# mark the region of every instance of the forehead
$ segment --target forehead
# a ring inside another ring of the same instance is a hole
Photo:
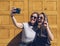
[[[32,15],[37,17],[37,14],[34,14]]]
[[[44,17],[43,14],[38,15],[41,17]]]

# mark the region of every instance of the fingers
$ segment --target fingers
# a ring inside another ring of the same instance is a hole
[[[11,16],[14,16],[14,12],[16,12],[15,8],[16,10],[16,7],[12,7],[11,12]]]
[[[48,22],[46,21],[44,21],[44,26],[48,26]]]
[[[16,7],[12,7],[12,9],[16,9]]]
[[[15,12],[16,7],[12,7],[11,12]]]

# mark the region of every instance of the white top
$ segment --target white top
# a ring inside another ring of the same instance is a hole
[[[23,31],[22,32],[22,42],[28,43],[26,42],[32,42],[34,40],[36,33],[36,32],[32,30],[32,26],[29,26],[28,23],[23,23],[24,27]]]

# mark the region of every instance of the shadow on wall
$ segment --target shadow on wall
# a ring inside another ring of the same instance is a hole
[[[22,31],[20,33],[9,42],[7,46],[19,46],[19,45],[21,41]]]

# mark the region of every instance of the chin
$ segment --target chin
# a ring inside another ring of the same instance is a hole
[[[38,23],[40,25],[43,23]]]
[[[31,21],[31,23],[35,23],[35,21]]]

